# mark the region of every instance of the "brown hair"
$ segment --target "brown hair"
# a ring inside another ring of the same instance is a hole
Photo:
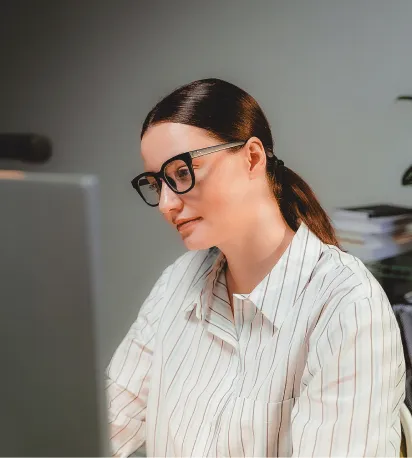
[[[151,110],[144,121],[141,133],[141,138],[150,126],[163,122],[171,122],[185,124],[204,129],[214,137],[223,142],[245,141],[254,136],[260,139],[267,153],[271,156],[274,152],[273,140],[269,124],[262,110],[254,98],[238,87],[228,82],[218,79],[210,78],[192,82],[177,89],[157,103],[155,107]],[[325,243],[339,246],[334,230],[328,216],[320,204],[311,188],[300,176],[284,165],[279,165],[279,161],[274,157],[267,157],[267,175],[272,184],[273,190],[283,216],[287,223],[295,232],[302,220],[314,234]]]

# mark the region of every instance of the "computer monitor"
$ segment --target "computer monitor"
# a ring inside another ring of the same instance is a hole
[[[94,176],[46,173],[31,173],[0,171],[0,390],[1,396],[0,419],[0,456],[109,456],[106,406],[104,392],[104,363],[100,354],[101,288],[98,181]]]

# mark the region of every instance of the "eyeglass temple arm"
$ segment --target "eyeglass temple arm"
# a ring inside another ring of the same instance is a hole
[[[246,142],[241,141],[243,142],[234,142],[211,147],[205,148],[199,150],[191,151],[190,154],[191,157],[194,158],[209,154],[220,151],[225,149],[232,148],[238,146],[244,145]]]

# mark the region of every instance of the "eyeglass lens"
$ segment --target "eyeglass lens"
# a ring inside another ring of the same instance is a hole
[[[166,167],[164,171],[165,178],[172,189],[180,193],[187,191],[193,185],[193,178],[188,166],[184,161],[178,159],[169,163]],[[139,188],[147,203],[153,205],[157,205],[159,202],[160,193],[161,189],[153,176],[148,175],[140,178],[138,182]]]

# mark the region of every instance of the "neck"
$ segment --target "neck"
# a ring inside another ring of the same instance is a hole
[[[249,294],[265,277],[275,265],[289,245],[295,233],[286,223],[277,205],[272,203],[266,208],[259,207],[259,210],[252,215],[250,225],[235,237],[218,247],[224,254],[227,260],[226,275],[230,301],[233,293]]]

